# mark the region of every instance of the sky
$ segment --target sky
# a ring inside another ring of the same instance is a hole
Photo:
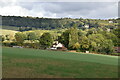
[[[54,1],[56,0],[49,1],[51,0],[47,1],[43,0],[42,1],[38,0],[30,0],[25,2],[25,0],[24,1],[22,0],[0,0],[0,15],[3,15],[8,16],[6,15],[15,16],[28,16],[37,17],[54,18],[62,18],[66,17],[73,18],[83,18],[100,19],[104,19],[117,18],[118,16],[118,0],[96,0],[98,1],[93,0],[89,1],[90,0],[83,0],[85,1],[81,0],[82,1],[74,0],[69,1],[67,0],[62,1],[58,0]]]

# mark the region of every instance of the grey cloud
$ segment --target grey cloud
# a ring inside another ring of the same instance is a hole
[[[56,14],[61,14],[62,16],[63,13],[67,15],[72,15],[76,17],[82,17],[83,16],[87,18],[111,18],[112,16],[112,18],[117,16],[117,5],[116,4],[118,3],[108,2],[92,2],[88,3],[88,2],[83,3],[85,2],[82,2],[78,3],[65,3],[61,4],[57,3],[58,5],[62,7],[61,11],[58,12],[61,12]],[[53,13],[57,13],[55,11],[51,11]],[[114,7],[111,7],[112,6]]]
[[[117,6],[114,6],[114,10],[112,7],[111,10],[107,7],[109,7],[114,5],[118,3],[112,2],[55,2],[53,3],[39,3],[43,9],[44,10],[47,12],[45,15],[49,14],[53,15],[52,14],[56,13],[56,16],[59,17],[65,17],[70,15],[74,17],[81,17],[83,16],[87,18],[105,18],[109,17],[108,18],[112,17],[116,17],[117,15]],[[110,10],[107,10],[108,9]]]
[[[59,13],[60,11],[61,13],[64,12],[80,11],[85,10],[92,10],[97,9],[103,7],[103,8],[112,4],[114,3],[106,2],[57,2],[53,3],[45,3],[43,6],[43,8],[47,11],[58,13],[57,12]]]
[[[114,5],[118,3],[113,2],[18,2],[14,4],[16,4],[16,5],[26,9],[31,13],[34,15],[31,16],[38,16],[34,14],[41,13],[43,16],[44,17],[70,17],[75,18],[79,17],[88,18],[107,18],[116,17],[117,15],[117,5]],[[2,7],[9,5],[7,4],[9,3],[6,3],[2,4]],[[1,3],[0,5],[1,7]]]

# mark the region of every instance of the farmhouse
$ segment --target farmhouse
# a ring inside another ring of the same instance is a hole
[[[50,49],[53,50],[67,50],[67,48],[65,47],[63,47],[65,46],[57,41],[55,41]]]

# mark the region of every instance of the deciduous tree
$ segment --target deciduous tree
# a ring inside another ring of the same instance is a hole
[[[46,48],[51,46],[53,42],[53,41],[52,37],[50,33],[43,33],[43,35],[41,36],[39,41],[42,46]]]

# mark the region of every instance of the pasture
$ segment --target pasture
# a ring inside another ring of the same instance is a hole
[[[9,35],[14,36],[16,32],[17,33],[19,31],[10,30],[4,29],[0,29],[0,33],[1,31],[0,35]]]
[[[77,53],[58,51],[52,51],[35,49],[19,48],[2,47],[2,52],[3,72],[3,78],[117,78],[118,76],[118,57],[116,56],[93,54]]]

